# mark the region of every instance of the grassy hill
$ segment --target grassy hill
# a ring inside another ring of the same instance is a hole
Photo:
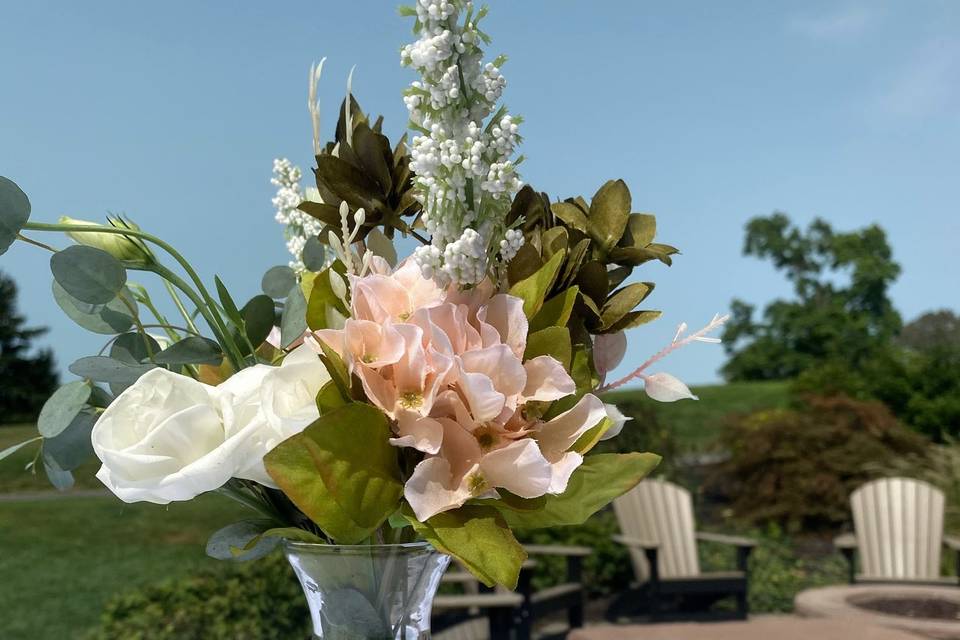
[[[627,415],[638,414],[646,409],[652,410],[661,426],[671,430],[682,451],[698,451],[707,448],[714,439],[726,416],[733,413],[744,413],[756,410],[786,406],[789,400],[788,382],[769,382],[745,382],[693,387],[691,391],[699,397],[698,401],[686,400],[670,403],[660,403],[649,399],[641,389],[611,392],[604,396],[604,400],[615,404]]]

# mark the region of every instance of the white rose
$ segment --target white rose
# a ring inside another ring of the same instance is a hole
[[[279,367],[259,365],[242,370],[217,387],[211,387],[190,378],[160,368],[151,370],[116,398],[96,423],[91,436],[95,452],[103,463],[97,477],[125,502],[147,501],[160,504],[191,499],[202,493],[219,488],[233,476],[276,487],[263,467],[263,456],[284,440],[301,431],[320,416],[314,400],[320,389],[330,378],[318,357],[309,347],[303,346],[290,353]]]
[[[95,452],[103,464],[96,476],[124,502],[146,501],[160,504],[189,499],[223,485],[234,474],[235,466],[231,458],[232,447],[226,447],[224,429],[215,389],[190,378],[158,367],[149,371],[116,398],[100,417],[94,427],[91,437]]]
[[[217,387],[227,440],[235,438],[244,440],[236,452],[237,470],[234,477],[253,480],[269,487],[277,487],[264,468],[263,457],[281,442],[300,432],[320,416],[315,402],[317,394],[330,377],[316,353],[304,344],[287,355],[280,367],[258,365],[242,370]]]

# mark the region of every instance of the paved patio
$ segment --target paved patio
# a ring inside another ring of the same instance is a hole
[[[568,640],[813,640],[917,640],[919,636],[892,629],[865,625],[854,621],[842,620],[808,619],[791,616],[760,616],[745,622],[690,623],[643,625],[602,625],[576,630],[569,634]]]

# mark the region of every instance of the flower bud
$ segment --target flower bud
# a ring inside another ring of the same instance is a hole
[[[140,263],[149,263],[155,260],[153,254],[140,239],[115,233],[107,233],[95,231],[85,232],[72,231],[66,234],[77,243],[103,250],[119,260]],[[107,222],[112,228],[123,229],[140,230],[136,224],[118,217],[108,217]],[[60,224],[81,225],[95,227],[101,227],[106,226],[94,222],[61,216],[59,220]]]

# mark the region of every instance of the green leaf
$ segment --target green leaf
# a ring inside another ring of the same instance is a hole
[[[307,305],[304,295],[299,285],[295,283],[288,293],[281,318],[281,347],[286,348],[301,337],[307,329],[306,317]]]
[[[111,358],[132,364],[140,364],[152,356],[157,354],[162,350],[154,337],[136,332],[130,332],[118,336],[112,345],[109,354]]]
[[[633,452],[622,454],[597,454],[588,456],[571,477],[566,491],[559,496],[547,495],[540,506],[532,509],[517,508],[517,502],[523,502],[523,498],[517,498],[511,503],[499,500],[490,503],[498,508],[510,526],[517,529],[532,529],[583,524],[592,515],[618,497],[633,488],[659,464],[661,457],[654,454]]]
[[[529,277],[516,283],[510,288],[509,293],[522,299],[524,312],[528,318],[533,317],[541,307],[547,293],[553,285],[564,257],[564,253],[556,253],[548,260],[546,264]]]
[[[176,366],[195,364],[219,365],[223,359],[223,353],[219,344],[212,340],[197,336],[189,336],[173,344],[154,356],[154,363]]]
[[[479,505],[467,505],[454,510],[437,514],[421,524],[412,513],[404,513],[415,531],[438,550],[456,558],[481,581],[487,586],[502,585],[511,590],[515,590],[522,563],[526,560],[527,554],[515,538],[503,516],[492,507]]]
[[[566,326],[579,294],[579,286],[572,286],[561,293],[546,301],[539,311],[530,321],[529,332],[535,332],[551,326],[564,327]]]
[[[544,231],[541,238],[542,252],[545,258],[549,258],[556,253],[561,253],[566,254],[568,246],[569,235],[566,228],[561,226],[557,226]]]
[[[218,560],[239,561],[248,561],[258,559],[272,552],[280,544],[280,539],[275,537],[265,537],[265,532],[270,530],[273,521],[264,519],[251,519],[237,522],[226,526],[213,533],[208,540],[206,547],[207,555]],[[245,548],[252,543],[250,550]]]
[[[331,283],[331,277],[338,277],[335,271],[331,268],[318,273],[314,281],[306,311],[306,318],[307,326],[312,330],[331,328],[340,328],[335,326],[339,318],[345,317],[349,313],[342,300],[336,294]]]
[[[543,261],[537,248],[529,243],[524,243],[512,260],[508,264],[508,279],[510,283],[517,283],[531,276],[535,273],[543,266]]]
[[[585,233],[589,233],[589,222],[586,215],[577,205],[567,202],[555,202],[550,205],[551,212],[566,224],[571,227]]]
[[[255,349],[265,341],[272,329],[276,320],[275,307],[273,300],[268,295],[257,295],[250,299],[240,311],[247,337]]]
[[[8,447],[0,452],[0,461],[8,457],[20,449],[35,442],[42,440],[42,436],[37,436],[30,439]]]
[[[91,410],[83,410],[76,415],[62,432],[53,437],[45,438],[42,451],[55,462],[59,468],[65,471],[72,471],[94,456],[94,451],[91,439],[91,432],[97,420],[97,415]]]
[[[92,391],[91,386],[88,382],[80,380],[72,382],[62,386],[53,393],[44,404],[40,412],[37,424],[39,433],[46,438],[53,438],[65,430],[88,402]]]
[[[29,199],[17,184],[5,177],[0,176],[0,255],[3,255],[16,240],[19,233],[28,221],[31,210]]]
[[[557,360],[566,368],[570,366],[572,349],[569,330],[565,327],[553,326],[529,334],[524,355],[524,361],[543,355],[548,355],[553,357]]]
[[[100,382],[114,383],[124,385],[133,384],[141,375],[156,367],[151,364],[135,365],[105,356],[90,356],[81,358],[74,362],[68,367],[69,371],[77,376]]]
[[[118,295],[105,305],[91,305],[78,300],[66,292],[55,279],[52,283],[53,295],[56,303],[67,316],[81,327],[95,333],[106,335],[111,335],[125,332],[133,325],[134,321],[128,308]]]
[[[53,254],[50,259],[51,270],[56,280],[68,294],[82,302],[95,305],[108,304],[123,289],[127,278],[126,271],[118,260],[105,251],[84,245],[73,245]]]
[[[605,418],[582,434],[570,448],[570,450],[582,454],[588,453],[600,440],[605,433],[612,427],[613,423],[609,418]]]
[[[301,259],[306,269],[313,272],[323,270],[326,259],[326,251],[322,242],[315,236],[309,236],[306,241],[301,253]]]
[[[331,380],[335,385],[343,398],[350,399],[351,378],[346,365],[343,360],[323,339],[317,341],[321,349],[322,353],[320,357],[321,361],[331,377]]]
[[[284,493],[329,536],[341,544],[356,544],[369,537],[395,510],[402,496],[403,488],[396,449],[387,442],[392,435],[386,416],[372,405],[353,403],[322,416],[302,432],[286,440],[267,454],[264,459],[267,471]]]
[[[296,283],[296,275],[292,269],[287,266],[279,265],[269,269],[262,278],[261,287],[264,293],[273,299],[281,299],[285,298]]]
[[[629,190],[623,180],[612,180],[605,183],[594,196],[590,205],[588,233],[600,246],[604,252],[608,251],[617,244],[623,234],[627,224],[631,209],[631,198]]]
[[[632,283],[613,293],[603,307],[601,316],[602,324],[601,329],[607,329],[619,321],[650,295],[653,289],[652,283]]]
[[[610,326],[603,329],[597,333],[614,333],[634,328],[658,319],[662,315],[662,311],[650,310],[642,310],[628,313],[621,319]]]
[[[325,539],[307,530],[295,527],[282,527],[280,528],[272,528],[264,532],[261,536],[268,537],[274,537],[286,540],[316,544],[327,544]]]
[[[317,164],[315,171],[319,182],[323,182],[327,188],[340,198],[347,201],[352,211],[361,208],[371,213],[380,209],[384,204],[378,196],[382,192],[377,183],[361,170],[342,159],[328,154],[317,156]]]
[[[242,318],[234,300],[226,287],[218,276],[215,276],[215,284],[221,304],[228,318],[236,325],[241,325]]]
[[[346,405],[349,401],[341,392],[340,387],[337,381],[331,380],[322,386],[316,398],[317,407],[321,415],[323,415]]]
[[[602,263],[596,260],[592,260],[582,266],[577,276],[577,283],[584,295],[589,298],[594,302],[595,306],[602,305],[606,299],[609,292],[609,286],[606,266]]]

